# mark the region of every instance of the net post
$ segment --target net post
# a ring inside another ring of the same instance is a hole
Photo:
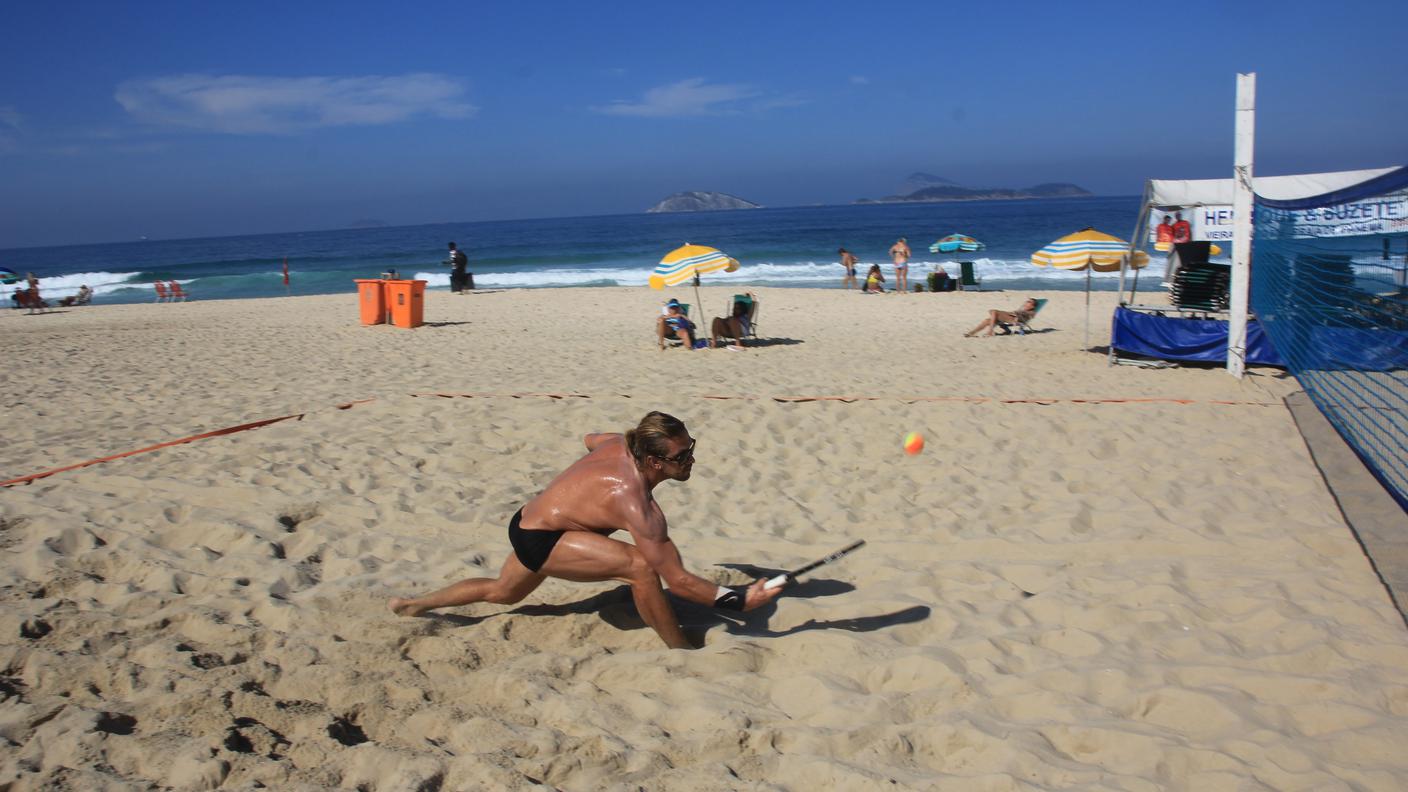
[[[1246,345],[1253,210],[1253,178],[1256,76],[1255,72],[1237,75],[1234,159],[1234,226],[1229,308],[1227,370],[1235,377],[1242,378],[1245,372]]]

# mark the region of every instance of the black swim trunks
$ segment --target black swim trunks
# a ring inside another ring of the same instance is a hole
[[[509,541],[521,563],[535,573],[539,571],[548,558],[554,547],[564,532],[547,530],[524,530],[520,528],[522,510],[520,507],[511,520],[508,527]]]

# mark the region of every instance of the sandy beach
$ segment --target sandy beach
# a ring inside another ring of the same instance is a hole
[[[1029,335],[963,339],[988,308],[1015,309],[1027,292],[865,295],[837,290],[759,289],[759,346],[746,351],[657,349],[652,322],[666,296],[698,304],[691,289],[583,288],[428,294],[424,328],[359,327],[354,295],[77,308],[0,318],[15,364],[6,368],[0,481],[261,419],[303,417],[119,459],[0,490],[0,735],[0,789],[557,789],[1402,790],[1408,781],[1408,633],[1325,487],[1281,399],[1300,388],[1279,369],[1255,369],[1241,382],[1215,367],[1119,368],[1082,347],[1086,295],[1053,291]],[[694,479],[655,490],[688,568],[722,583],[746,583],[864,538],[869,546],[812,577],[769,607],[741,615],[676,604],[699,651],[667,651],[636,614],[625,586],[549,581],[520,606],[474,605],[423,618],[396,618],[385,601],[497,570],[508,551],[507,519],[581,452],[585,432],[622,431],[656,408],[680,416],[699,440]],[[1115,294],[1093,294],[1091,345],[1104,347]],[[704,316],[722,315],[732,289],[703,288]],[[906,457],[900,439],[913,430],[928,440],[924,453]]]

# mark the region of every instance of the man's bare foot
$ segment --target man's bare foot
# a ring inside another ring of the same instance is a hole
[[[395,615],[412,617],[420,615],[428,609],[415,607],[412,600],[401,598],[392,598],[389,602],[389,608]]]

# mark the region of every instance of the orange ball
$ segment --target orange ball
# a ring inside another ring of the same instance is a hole
[[[911,432],[906,434],[903,440],[903,448],[906,454],[911,455],[918,455],[924,448],[925,442],[923,436],[916,432]]]

